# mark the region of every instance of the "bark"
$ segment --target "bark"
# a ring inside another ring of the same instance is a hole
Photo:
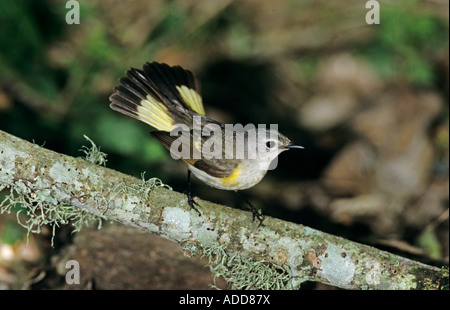
[[[89,162],[84,159],[60,154],[0,131],[0,189],[9,189],[19,196],[27,196],[22,201],[41,201],[60,208],[70,206],[78,210],[143,230],[180,243],[185,255],[205,255],[210,257],[211,269],[218,275],[222,275],[236,288],[298,288],[303,281],[316,281],[346,289],[437,289],[448,286],[448,269],[441,269],[408,259],[365,245],[354,242],[301,225],[269,217],[259,227],[257,221],[252,222],[251,213],[197,199],[201,207],[201,216],[189,208],[185,195],[134,177]],[[271,282],[263,277],[277,278]],[[3,200],[3,208],[8,203]]]

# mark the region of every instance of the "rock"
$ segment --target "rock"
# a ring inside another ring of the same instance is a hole
[[[195,289],[209,289],[213,281],[213,277],[209,269],[205,267],[206,260],[185,257],[177,243],[162,238],[136,229],[115,224],[116,225],[108,225],[100,230],[84,229],[75,236],[74,242],[63,249],[57,257],[53,257],[53,264],[62,280],[46,279],[42,283],[38,283],[39,287],[69,289],[168,289],[190,290]],[[68,260],[76,260],[80,267],[80,284],[67,284],[64,280],[68,270],[65,265]],[[226,288],[225,282],[218,278],[216,285],[221,288]],[[47,283],[55,283],[61,286],[46,287]]]
[[[404,227],[402,216],[421,196],[427,193],[433,169],[435,153],[429,134],[429,128],[441,110],[442,102],[440,97],[430,92],[421,92],[408,88],[398,88],[394,90],[386,90],[367,107],[355,116],[353,120],[353,128],[360,138],[343,149],[331,163],[324,173],[323,178],[330,195],[337,195],[330,205],[333,218],[342,223],[349,224],[358,221],[368,224],[375,233],[382,234],[388,234],[401,231]],[[349,199],[346,195],[354,195]]]
[[[347,145],[332,161],[323,174],[321,181],[324,185],[333,195],[342,196],[350,196],[362,194],[368,192],[373,184],[373,177],[376,160],[376,156],[374,148],[364,141],[360,140]]]

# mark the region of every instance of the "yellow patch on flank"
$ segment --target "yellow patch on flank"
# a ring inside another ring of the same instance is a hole
[[[239,177],[241,173],[240,165],[239,165],[235,168],[234,172],[227,177],[223,178],[220,178],[220,180],[224,186],[231,187],[237,186],[240,184],[239,179]]]
[[[180,94],[180,95],[186,104],[190,107],[196,112],[202,115],[205,115],[205,113],[203,105],[201,96],[194,90],[184,85],[180,86],[176,86],[176,88]]]

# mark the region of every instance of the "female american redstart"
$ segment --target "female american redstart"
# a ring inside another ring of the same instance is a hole
[[[120,85],[116,87],[114,92],[110,97],[110,107],[114,110],[144,122],[157,129],[150,134],[163,144],[167,149],[171,151],[172,157],[181,158],[188,166],[188,189],[187,193],[189,206],[200,214],[193,204],[198,205],[192,198],[190,191],[190,172],[207,184],[218,189],[238,191],[252,187],[261,181],[272,163],[282,151],[294,148],[304,148],[294,144],[286,137],[274,129],[246,127],[240,130],[230,131],[228,126],[206,117],[200,93],[200,85],[196,77],[189,71],[177,66],[170,66],[166,64],[153,62],[145,63],[142,70],[132,68],[126,72],[126,77],[120,78]],[[264,217],[247,201],[251,209],[252,213],[261,223]],[[180,152],[178,147],[174,144],[189,148],[187,152]],[[200,129],[209,128],[208,135]],[[210,146],[219,146],[212,150]],[[211,135],[211,128],[216,130]]]

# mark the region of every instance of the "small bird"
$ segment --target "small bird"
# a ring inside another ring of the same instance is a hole
[[[132,68],[128,70],[110,97],[111,109],[141,121],[158,130],[149,133],[169,150],[173,158],[181,158],[188,166],[188,184],[187,197],[190,207],[201,214],[195,206],[200,206],[193,200],[190,189],[190,180],[191,172],[199,179],[212,187],[224,190],[233,190],[239,195],[238,191],[250,188],[259,183],[280,153],[289,149],[302,149],[302,146],[296,145],[275,129],[257,128],[250,126],[243,127],[226,125],[205,116],[205,112],[200,91],[200,83],[193,73],[178,66],[170,66],[164,63],[148,62],[143,65],[143,70]],[[249,206],[254,220],[256,218],[262,223],[264,216],[251,203],[244,199]]]

